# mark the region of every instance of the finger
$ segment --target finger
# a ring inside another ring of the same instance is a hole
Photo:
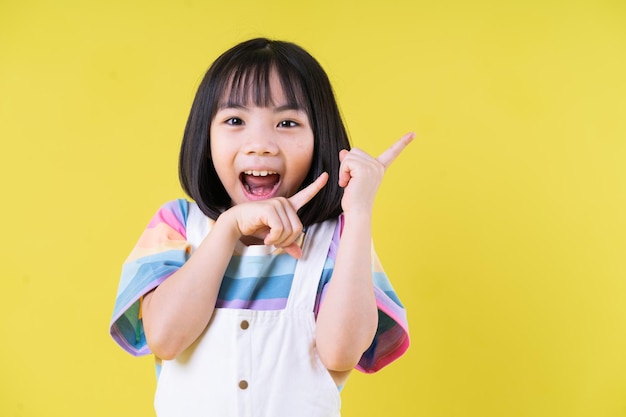
[[[340,163],[341,163],[340,168],[338,179],[338,185],[341,187],[346,187],[350,179],[350,174],[348,170],[346,170],[344,162],[345,158],[349,155],[349,151],[344,149],[340,151],[339,155]]]
[[[415,133],[411,132],[404,135],[389,148],[385,151],[376,159],[387,169],[391,164],[415,137]]]
[[[292,233],[292,222],[290,219],[285,207],[279,200],[271,201],[272,207],[267,224],[270,228],[269,232],[264,239],[264,243],[267,245],[275,245],[287,239]]]
[[[290,203],[296,211],[298,210],[307,203],[326,185],[328,179],[328,175],[325,171],[314,181],[306,187],[298,192],[288,199]]]
[[[282,203],[282,199],[276,201],[281,204],[276,210],[280,215],[282,225],[281,232],[274,242],[268,243],[267,237],[265,243],[268,244],[273,244],[277,247],[283,248],[284,251],[298,260],[303,255],[300,246],[295,242],[302,233],[303,227],[295,209],[291,205],[289,202]]]
[[[297,259],[301,258],[302,254],[302,250],[299,245],[295,242],[291,244],[282,248],[288,254]]]
[[[276,230],[276,233],[271,233],[275,230],[273,228],[268,235],[265,240],[265,244],[272,244],[278,247],[283,247],[290,246],[302,234],[303,226],[297,212],[289,202],[282,199],[277,199],[276,213],[280,216],[281,226],[280,230]]]

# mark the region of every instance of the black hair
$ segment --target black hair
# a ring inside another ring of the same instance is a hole
[[[179,157],[179,177],[183,190],[195,201],[202,212],[214,220],[231,205],[231,199],[218,177],[213,164],[210,147],[210,125],[217,112],[219,101],[225,98],[239,102],[250,99],[260,106],[268,106],[271,101],[271,93],[269,85],[270,73],[276,71],[289,104],[302,109],[307,113],[314,137],[314,147],[311,166],[301,186],[305,187],[315,180],[323,171],[329,173],[329,180],[323,189],[308,203],[300,209],[298,213],[305,227],[337,216],[341,213],[341,199],[344,191],[338,184],[340,150],[350,148],[347,132],[340,114],[328,76],[316,59],[295,43],[258,38],[240,43],[222,54],[209,68],[200,84],[193,102],[185,129]]]

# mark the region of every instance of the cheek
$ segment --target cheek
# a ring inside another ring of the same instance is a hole
[[[311,143],[299,147],[297,151],[296,155],[293,159],[294,164],[297,169],[299,173],[300,180],[303,181],[309,171],[312,164],[313,152],[313,144]]]
[[[216,172],[222,183],[224,183],[226,179],[227,181],[230,174],[229,166],[230,168],[232,166],[232,162],[228,154],[228,149],[219,143],[211,142],[210,148],[211,150],[211,156],[212,162]]]

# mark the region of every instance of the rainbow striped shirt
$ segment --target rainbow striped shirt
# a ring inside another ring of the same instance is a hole
[[[141,301],[143,296],[157,286],[180,268],[190,256],[191,246],[186,237],[186,224],[189,204],[184,198],[164,204],[153,217],[123,266],[110,329],[111,336],[123,349],[137,356],[151,353],[146,342],[141,316]],[[261,310],[279,310],[285,307],[295,270],[297,260],[279,249],[270,254],[262,256],[243,256],[235,251],[225,273],[219,292],[216,307]],[[368,373],[376,372],[402,355],[409,346],[408,328],[405,310],[395,293],[372,247],[372,275],[379,314],[378,329],[374,340],[357,365],[356,369]],[[343,216],[340,216],[331,244],[319,285],[315,308],[316,313],[331,278],[343,224]]]

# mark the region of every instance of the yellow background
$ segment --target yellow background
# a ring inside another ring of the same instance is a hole
[[[261,35],[298,42],[318,58],[331,77],[354,143],[376,155],[406,131],[415,130],[419,137],[388,172],[375,207],[376,249],[408,311],[413,344],[406,356],[376,375],[354,375],[344,391],[344,417],[389,416],[455,417],[460,416],[626,416],[626,3],[620,0],[407,1],[147,1],[1,0],[0,5],[0,118],[2,199],[0,309],[0,416],[151,416],[154,375],[151,358],[134,359],[115,346],[107,332],[121,264],[159,204],[182,195],[177,180],[177,152],[188,110],[201,75],[219,53],[243,39]]]

